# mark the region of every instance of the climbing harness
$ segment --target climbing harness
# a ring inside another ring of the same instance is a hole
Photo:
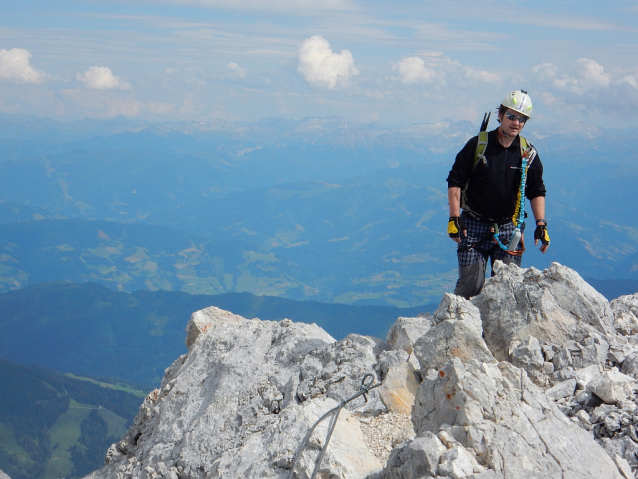
[[[382,383],[378,383],[374,384],[374,376],[371,374],[366,374],[363,378],[359,390],[356,394],[349,398],[341,401],[338,406],[330,410],[318,419],[305,436],[296,451],[293,460],[287,479],[293,479],[294,469],[298,462],[304,449],[308,442],[312,434],[316,428],[323,420],[332,415],[329,426],[325,442],[323,447],[315,462],[315,466],[310,479],[315,479],[326,451],[333,432],[335,428],[339,414],[345,405],[357,398],[363,395],[367,404],[367,392],[382,385]]]

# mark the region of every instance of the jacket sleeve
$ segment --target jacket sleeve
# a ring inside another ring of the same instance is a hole
[[[464,188],[472,173],[473,168],[474,156],[478,143],[478,137],[474,137],[468,141],[461,151],[457,155],[454,163],[447,178],[448,188],[455,187]]]
[[[532,163],[528,171],[525,194],[528,199],[532,199],[541,196],[546,196],[546,189],[543,180],[543,166],[538,155],[537,156]]]

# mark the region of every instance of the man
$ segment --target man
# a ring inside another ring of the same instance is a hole
[[[525,197],[529,198],[536,225],[534,236],[534,244],[541,242],[540,251],[545,254],[549,246],[549,239],[545,217],[545,197],[546,191],[542,176],[543,168],[535,149],[520,134],[532,114],[532,103],[528,93],[522,90],[509,93],[503,100],[498,110],[499,125],[496,130],[482,134],[482,141],[478,136],[470,139],[458,154],[447,179],[449,207],[448,234],[458,245],[459,278],[454,293],[468,299],[480,293],[485,281],[486,262],[490,257],[492,267],[495,260],[520,266],[524,245],[522,234],[525,225],[522,221]],[[484,150],[482,154],[477,150],[480,140]],[[526,166],[524,175],[523,164],[524,157]]]

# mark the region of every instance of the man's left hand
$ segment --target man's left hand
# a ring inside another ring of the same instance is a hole
[[[548,236],[547,228],[546,224],[537,224],[536,228],[534,233],[535,245],[538,245],[539,240],[541,241],[541,245],[540,249],[541,253],[545,253],[549,247],[550,241],[549,234]]]

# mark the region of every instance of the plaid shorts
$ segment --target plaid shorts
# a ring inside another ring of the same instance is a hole
[[[521,255],[512,255],[500,247],[493,237],[492,224],[477,220],[463,212],[462,217],[467,229],[467,237],[461,236],[461,243],[458,245],[457,252],[459,267],[463,267],[481,261],[486,261],[490,257],[492,265],[495,260],[500,260],[507,263],[521,265]],[[498,225],[499,229],[499,239],[504,245],[508,245],[515,229],[515,225],[511,221],[506,223]],[[521,241],[517,250],[522,250],[523,246]],[[524,230],[524,223],[521,229]]]

